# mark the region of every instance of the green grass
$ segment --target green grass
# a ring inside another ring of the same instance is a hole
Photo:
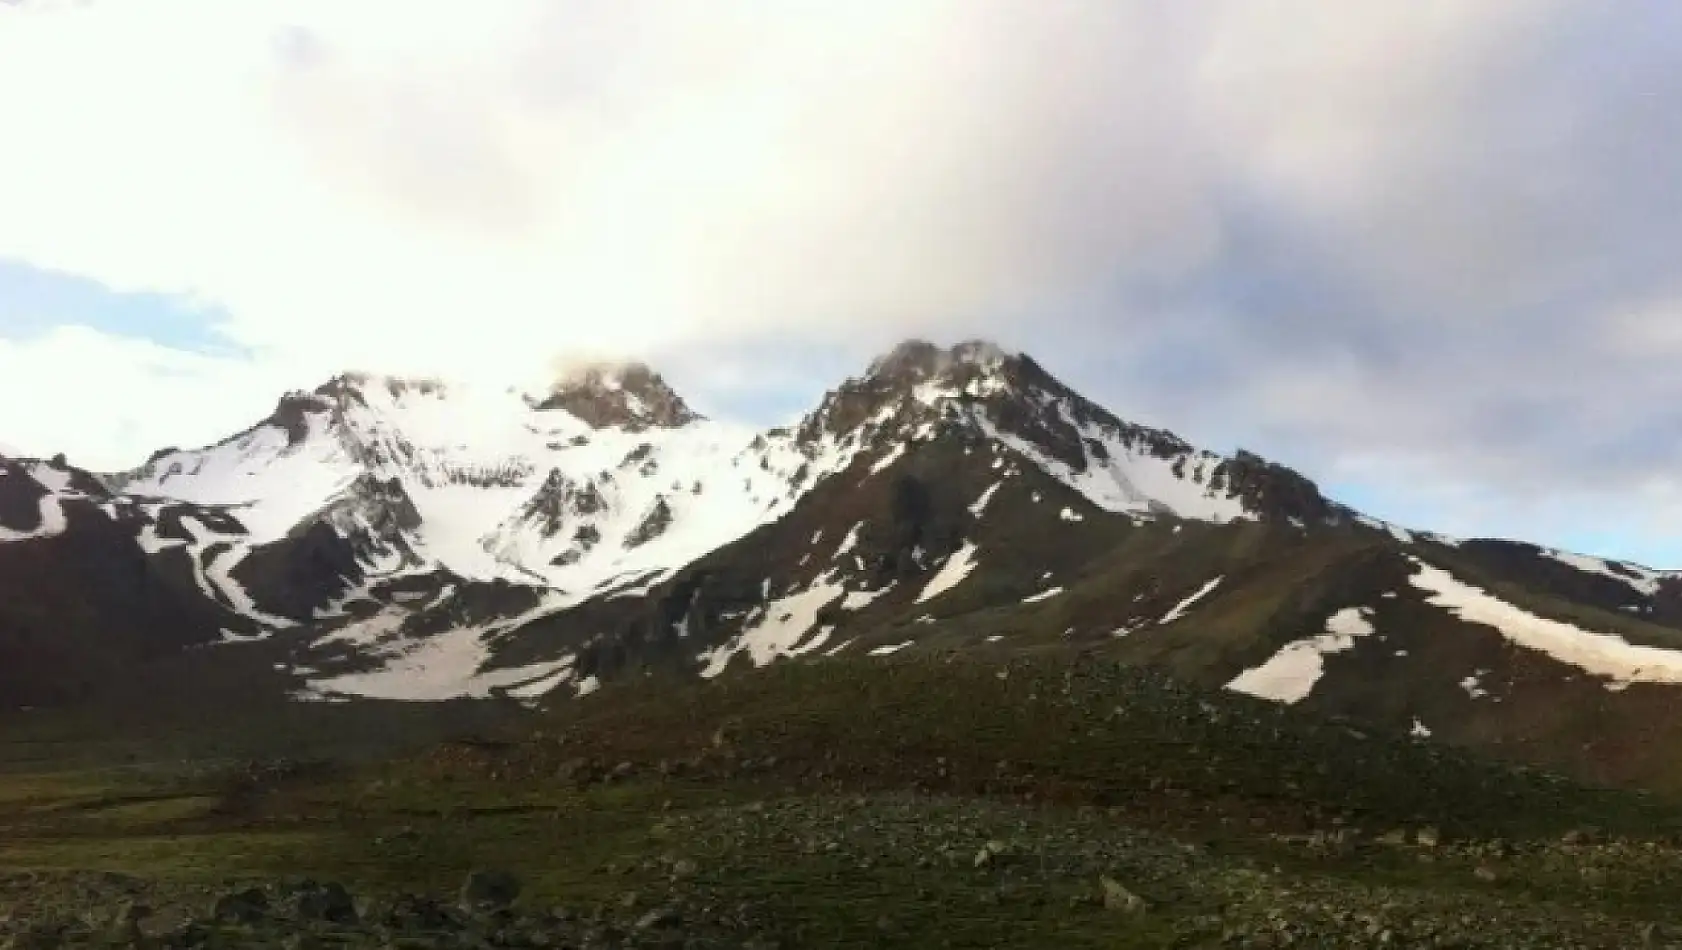
[[[1262,926],[1275,909],[1312,922],[1353,907],[1402,928],[1412,920],[1478,918],[1552,934],[1574,946],[1621,945],[1646,921],[1666,918],[1682,876],[1669,805],[1488,765],[1420,743],[1369,736],[1240,698],[1212,696],[1114,665],[920,659],[891,663],[791,663],[701,686],[652,681],[553,710],[497,742],[450,742],[419,756],[267,772],[233,764],[0,774],[0,871],[116,871],[198,892],[233,879],[304,875],[347,882],[360,894],[452,893],[469,869],[508,868],[526,880],[525,907],[601,908],[629,917],[675,896],[797,947],[1187,946],[1215,940],[1232,920]],[[1377,832],[1437,824],[1454,843],[1429,853],[1371,843]],[[1100,875],[1118,878],[1154,904],[1147,914],[1120,914],[1095,903]],[[1561,853],[1558,836],[1584,823],[1615,829],[1634,841]],[[1316,850],[1290,835],[1361,828],[1348,848]],[[974,856],[989,839],[1008,843],[1008,856],[977,867]],[[623,779],[577,781],[580,760],[598,775],[627,764]],[[1510,852],[1497,860],[1480,855],[1478,843],[1499,838]],[[1500,868],[1494,882],[1473,875],[1486,862]],[[693,862],[692,873],[674,878],[676,861]]]

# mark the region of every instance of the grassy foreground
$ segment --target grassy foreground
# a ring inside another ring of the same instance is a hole
[[[150,757],[143,741],[128,745],[118,765],[96,766],[66,737],[62,769],[32,740],[30,764],[0,774],[0,899],[15,931],[52,918],[93,921],[59,940],[94,940],[114,907],[142,902],[154,913],[130,939],[165,945],[274,945],[307,930],[325,945],[908,947],[1349,946],[1624,947],[1671,944],[1682,868],[1678,813],[1669,804],[1481,763],[1412,739],[1371,735],[1239,698],[1207,694],[1106,662],[930,660],[791,663],[709,684],[644,681],[395,759],[191,760]],[[359,925],[240,920],[182,936],[181,921],[206,917],[217,899],[251,883],[268,887],[305,877],[345,884],[360,905]],[[509,871],[524,883],[513,916],[467,920],[458,930],[398,942],[378,908],[403,893],[454,896],[472,870]]]

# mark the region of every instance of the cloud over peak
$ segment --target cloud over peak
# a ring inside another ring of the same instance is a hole
[[[1674,497],[1678,467],[1682,289],[1673,261],[1682,233],[1682,7],[1523,0],[1501,3],[1202,0],[1031,4],[1010,0],[673,0],[652,4],[501,0],[475,5],[191,0],[0,7],[0,126],[29,146],[0,153],[0,259],[92,278],[114,290],[186,295],[209,309],[204,334],[234,356],[171,355],[242,388],[282,378],[307,386],[344,366],[515,382],[546,377],[555,358],[646,358],[683,389],[751,408],[793,403],[907,335],[994,337],[1036,356],[1124,414],[1255,447],[1319,473],[1419,472],[1465,489],[1530,497]],[[8,336],[0,309],[0,359],[36,363],[75,335]],[[152,346],[139,316],[133,328],[89,347]]]

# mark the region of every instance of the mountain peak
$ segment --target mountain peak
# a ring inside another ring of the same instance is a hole
[[[910,339],[899,344],[890,351],[872,362],[866,374],[867,378],[917,381],[942,375],[958,367],[990,372],[1020,357],[1007,351],[992,341],[976,339],[964,341],[946,350],[924,339]]]
[[[613,388],[643,385],[650,379],[660,379],[647,364],[637,360],[589,360],[571,363],[562,368],[553,381],[553,387],[557,389],[561,387],[591,385]]]
[[[947,349],[923,339],[909,339],[871,362],[864,374],[849,378],[825,396],[823,403],[801,423],[802,437],[808,441],[825,437],[844,438],[863,426],[872,429],[914,429],[943,416],[949,405],[977,400],[1008,399],[1027,390],[1023,383],[1038,380],[1039,370],[1028,357],[1010,352],[992,342],[972,338]]]
[[[676,428],[701,419],[667,383],[661,376],[643,362],[586,362],[570,368],[553,384],[548,395],[535,405],[539,410],[563,409],[595,428],[621,427],[631,431],[641,431],[651,427]]]
[[[367,391],[372,388],[384,388],[394,397],[410,392],[431,395],[443,393],[447,387],[441,378],[426,376],[400,376],[359,371],[344,371],[316,389],[317,393],[328,395],[351,389]]]

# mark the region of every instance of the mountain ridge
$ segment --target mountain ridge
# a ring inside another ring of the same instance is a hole
[[[211,674],[265,693],[328,701],[505,696],[525,702],[564,701],[655,670],[704,679],[847,652],[887,662],[902,651],[1095,653],[1170,671],[1181,678],[1453,742],[1503,744],[1540,760],[1570,759],[1575,726],[1544,715],[1543,695],[1682,738],[1682,717],[1652,712],[1682,677],[1682,575],[1515,542],[1456,539],[1378,521],[1326,497],[1309,477],[1246,452],[1210,453],[1170,432],[1124,420],[1072,390],[1030,357],[975,340],[947,348],[909,340],[834,387],[796,424],[757,431],[695,414],[651,369],[583,370],[569,399],[605,399],[593,419],[517,392],[366,375],[340,375],[312,392],[288,393],[263,422],[203,449],[163,451],[138,469],[96,478],[63,462],[6,461],[0,485],[0,589],[6,560],[29,559],[30,608],[0,607],[0,658],[53,673],[11,686],[27,702],[61,702]],[[126,584],[106,583],[109,609],[77,612],[86,563],[129,564]],[[1588,763],[1613,779],[1666,777],[1664,764],[1629,749]],[[118,672],[104,658],[103,643],[130,643],[142,665]],[[73,634],[53,641],[54,616],[72,617]],[[0,590],[0,606],[24,597],[16,586]]]

